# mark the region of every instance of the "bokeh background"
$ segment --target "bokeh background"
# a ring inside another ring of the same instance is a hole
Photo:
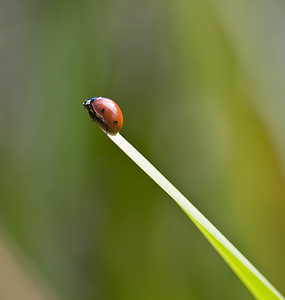
[[[285,17],[285,2],[280,0],[234,0],[148,0],[144,1],[116,0],[97,1],[87,0],[56,1],[14,0],[1,0],[0,27],[1,108],[0,113],[0,207],[1,241],[7,250],[0,252],[1,271],[6,281],[0,281],[0,299],[32,299],[33,287],[49,299],[53,297],[64,300],[87,299],[254,299],[249,292],[176,204],[108,139],[91,120],[82,106],[83,100],[93,96],[104,96],[116,100],[124,114],[123,136],[158,168],[257,267],[281,293],[285,294],[285,116]],[[22,289],[5,256],[9,256],[21,270],[22,278],[29,278],[31,287]],[[22,297],[13,296],[18,291]]]

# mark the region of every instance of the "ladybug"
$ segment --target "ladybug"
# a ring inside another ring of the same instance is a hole
[[[94,97],[88,99],[83,102],[83,106],[87,109],[89,114],[92,119],[92,120],[96,119],[102,122],[106,128],[106,133],[108,133],[108,129],[110,128],[117,133],[121,130],[123,123],[123,116],[121,110],[117,104],[112,100],[107,98],[101,97]]]

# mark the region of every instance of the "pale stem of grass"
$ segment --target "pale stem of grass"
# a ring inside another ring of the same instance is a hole
[[[189,202],[147,159],[146,159],[125,139],[119,134],[108,133],[107,136],[123,151],[144,171],[163,189],[169,194],[191,219],[230,266],[254,295],[259,299],[285,299],[258,270],[251,264],[223,234],[214,227],[212,223]],[[255,280],[259,280],[257,286],[254,284]],[[251,281],[252,276],[257,277]],[[106,130],[100,126],[103,131]]]

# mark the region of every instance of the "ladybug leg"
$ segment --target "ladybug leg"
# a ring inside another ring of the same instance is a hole
[[[92,108],[87,107],[86,108],[88,112],[90,117],[91,117],[93,123],[96,120],[100,122],[104,126],[106,130],[106,134],[108,134],[109,130],[108,132],[108,126],[106,122],[91,109]]]
[[[93,122],[96,116],[94,114],[89,108],[88,111],[88,112],[92,120],[92,122]]]
[[[106,130],[106,134],[108,134],[108,126],[106,122],[98,115],[95,113],[95,117],[100,123],[101,124],[105,127]]]
[[[106,124],[107,123],[102,120],[104,125],[106,129],[106,134],[108,134],[108,125]]]

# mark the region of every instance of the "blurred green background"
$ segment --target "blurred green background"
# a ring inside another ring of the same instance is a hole
[[[171,1],[90,0],[70,1],[1,0],[0,19],[1,102],[0,117],[1,142],[0,147],[0,224],[59,296],[63,300],[86,299],[254,299],[249,292],[176,204],[108,139],[91,120],[82,106],[83,100],[95,96],[103,96],[116,100],[125,115],[122,135],[161,171],[255,265],[281,293],[285,294],[285,179],[285,58],[285,4],[282,0],[264,1],[181,0]],[[21,299],[31,299],[27,292]]]

